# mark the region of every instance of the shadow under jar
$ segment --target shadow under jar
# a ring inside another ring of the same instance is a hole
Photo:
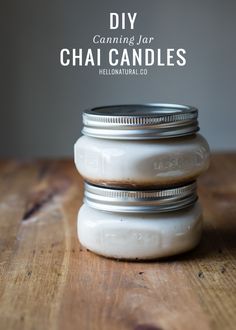
[[[74,147],[74,156],[77,169],[86,181],[95,185],[120,188],[132,188],[136,189],[177,185],[194,180],[209,167],[209,147],[207,141],[198,133],[198,109],[189,106],[170,104],[145,104],[143,105],[120,105],[94,108],[83,113],[83,136],[78,139]]]
[[[85,192],[84,203],[79,211],[77,225],[78,237],[82,245],[88,249],[98,254],[108,257],[120,259],[137,260],[154,259],[178,254],[189,250],[195,247],[198,243],[200,239],[202,230],[202,210],[197,200],[196,189],[196,185],[194,182],[184,186],[159,190],[155,189],[149,190],[128,190],[114,189],[95,186],[85,183]]]

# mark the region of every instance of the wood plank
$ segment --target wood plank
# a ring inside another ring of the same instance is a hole
[[[20,226],[20,222],[19,220],[24,209],[27,190],[30,184],[34,183],[36,172],[34,167],[24,164],[14,161],[10,161],[6,163],[1,162],[0,165],[0,236],[0,275],[4,276],[10,260],[11,255],[13,252],[15,243],[17,242],[17,234]],[[0,295],[1,293],[1,285],[0,287]]]
[[[82,201],[83,188],[81,177],[76,173],[72,160],[19,162],[0,163],[0,240],[1,244],[0,265],[1,269],[0,296],[0,329],[109,329],[155,330],[184,329],[235,329],[236,319],[236,242],[235,238],[236,228],[236,154],[219,154],[213,156],[210,170],[199,181],[199,195],[204,208],[204,234],[201,243],[197,249],[180,256],[152,262],[120,262],[103,258],[93,254],[80,246],[76,236],[76,216]]]
[[[57,162],[46,163],[33,163],[23,168],[23,172],[19,170],[19,175],[22,184],[17,185],[16,177],[14,180],[15,184],[14,197],[16,201],[14,207],[18,224],[17,236],[14,235],[15,239],[12,249],[14,253],[11,257],[7,271],[3,276],[1,283],[2,292],[0,309],[1,321],[1,326],[5,329],[20,329],[24,328],[29,329],[36,328],[43,329],[56,326],[54,314],[60,301],[60,288],[63,288],[64,276],[68,270],[67,261],[70,251],[67,243],[70,242],[67,227],[66,218],[61,207],[61,203],[64,195],[69,196],[68,190],[70,186],[70,178],[66,171],[66,162],[63,162],[63,174],[61,171],[61,165],[57,166]],[[9,218],[13,216],[10,211],[11,206],[1,215],[5,217],[5,213],[10,213]],[[32,176],[30,170],[35,173],[33,182],[27,179]],[[15,207],[18,202],[19,208]]]

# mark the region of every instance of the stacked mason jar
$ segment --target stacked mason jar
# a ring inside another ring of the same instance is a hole
[[[84,203],[80,209],[78,216],[78,236],[81,244],[91,251],[104,256],[121,259],[133,259],[138,260],[165,257],[186,251],[196,246],[200,240],[202,228],[202,211],[197,199],[196,182],[197,177],[209,167],[209,147],[206,141],[198,132],[198,109],[189,106],[170,104],[145,104],[143,105],[124,105],[101,107],[88,110],[83,112],[83,136],[79,138],[74,147],[74,155],[76,167],[85,181]]]

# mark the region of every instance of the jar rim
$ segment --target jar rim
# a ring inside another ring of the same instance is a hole
[[[144,139],[154,139],[176,137],[195,134],[199,130],[198,123],[198,109],[194,107],[186,105],[162,103],[147,103],[145,104],[126,104],[98,107],[86,110],[83,113],[83,124],[84,126],[82,132],[85,135],[98,138],[113,139],[131,139],[135,140]]]
[[[136,190],[118,189],[98,186],[85,182],[84,189],[85,187],[84,196],[84,202],[93,208],[105,211],[135,213],[157,213],[177,210],[188,207],[196,202],[197,198],[197,188],[196,181],[187,184],[167,188],[157,189]]]

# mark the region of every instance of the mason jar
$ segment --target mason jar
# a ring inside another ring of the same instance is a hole
[[[102,186],[126,188],[132,187],[139,189],[150,187],[159,187],[175,185],[194,180],[209,167],[209,147],[207,141],[198,132],[198,109],[189,106],[170,104],[146,104],[144,105],[125,105],[101,107],[88,110],[83,113],[83,134],[74,145],[74,158],[77,169],[86,181],[93,184]]]
[[[100,187],[85,183],[84,203],[80,209],[77,222],[78,238],[83,246],[97,254],[112,258],[132,260],[138,260],[153,259],[175,255],[179,253],[187,251],[195,247],[200,240],[202,228],[202,210],[197,200],[196,187],[196,183],[194,182],[183,186],[162,189],[140,190],[133,190],[115,189]]]

